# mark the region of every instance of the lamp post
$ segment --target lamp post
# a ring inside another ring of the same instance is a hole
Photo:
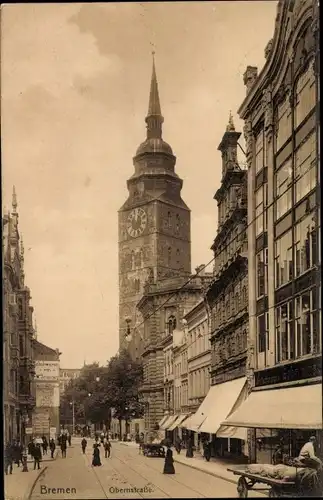
[[[72,434],[74,437],[75,431],[75,403],[73,399],[70,403],[70,404],[72,407]]]

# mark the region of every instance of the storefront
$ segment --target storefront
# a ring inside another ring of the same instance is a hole
[[[202,451],[202,441],[207,440],[212,442],[212,455],[224,455],[224,451],[229,454],[240,455],[244,453],[247,439],[247,429],[238,429],[231,426],[225,426],[221,425],[224,419],[239,407],[247,397],[247,386],[245,376],[240,378],[212,386],[196,413],[183,422],[182,426],[194,433],[194,447]]]
[[[322,459],[322,385],[317,383],[290,387],[281,387],[265,390],[254,390],[240,407],[230,415],[227,419],[223,421],[223,425],[238,428],[250,428],[254,430],[254,446],[253,455],[258,463],[273,463],[275,450],[280,447],[284,456],[296,457],[304,443],[314,434],[317,438],[315,448],[318,456]]]

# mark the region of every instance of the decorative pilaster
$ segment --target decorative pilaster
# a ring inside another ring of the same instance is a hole
[[[273,132],[273,108],[272,91],[270,83],[267,88],[263,91],[263,100],[265,119],[264,125],[265,133],[267,139],[269,144],[272,140]]]

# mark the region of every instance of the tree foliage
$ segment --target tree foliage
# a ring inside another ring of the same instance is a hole
[[[74,403],[75,418],[77,422],[80,418],[84,421],[90,421],[94,423],[107,422],[111,417],[111,410],[114,410],[113,417],[127,420],[143,416],[142,406],[138,400],[138,388],[142,378],[142,365],[132,360],[127,351],[122,351],[111,358],[106,367],[101,367],[96,363],[84,366],[78,378],[70,382],[61,398],[61,411],[65,409],[65,413],[71,410],[71,403]]]

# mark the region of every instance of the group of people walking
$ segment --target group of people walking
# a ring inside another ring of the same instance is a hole
[[[23,447],[19,440],[15,440],[10,443],[11,442],[8,442],[5,448],[4,467],[5,465],[5,474],[12,474],[13,470],[13,464],[17,464],[18,468],[23,461]]]
[[[112,446],[109,437],[108,433],[101,433],[101,436],[95,435],[95,441],[93,445],[93,450],[92,467],[102,466],[100,455],[100,447],[102,446],[105,454],[105,458],[109,458],[111,454],[111,450]],[[87,445],[87,440],[83,437],[81,444],[83,454],[85,454]]]

